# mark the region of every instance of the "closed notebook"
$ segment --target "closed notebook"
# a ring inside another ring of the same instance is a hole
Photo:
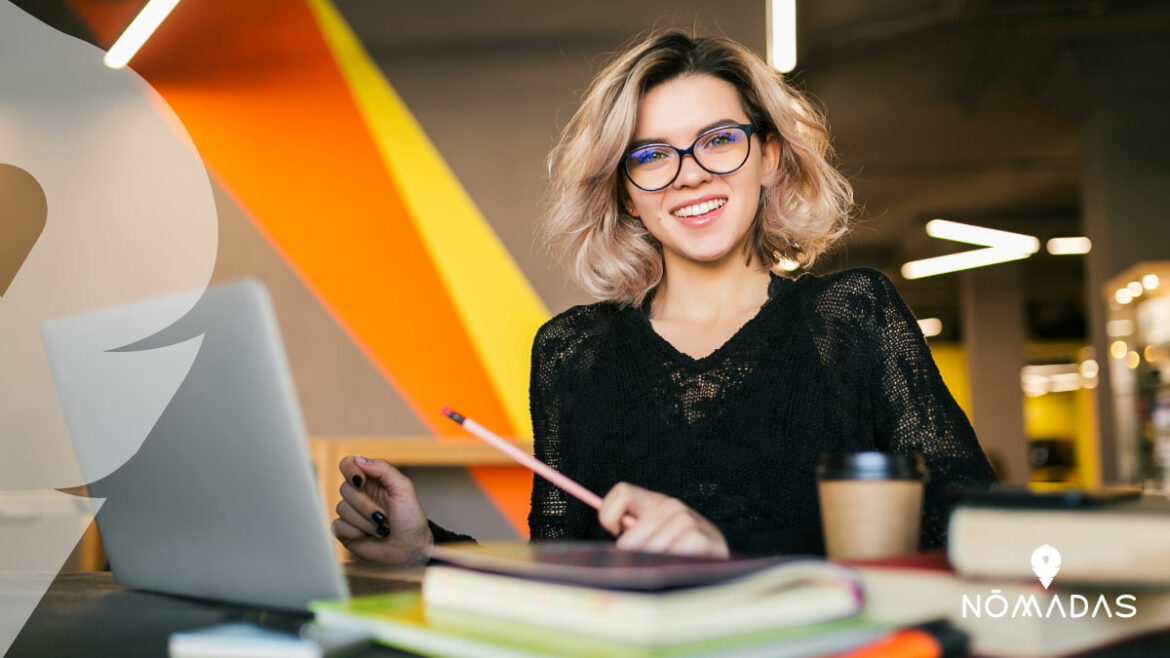
[[[672,643],[657,648],[625,644],[587,635],[567,633],[542,627],[449,611],[424,611],[419,594],[415,592],[400,592],[337,601],[311,602],[317,624],[327,629],[366,632],[380,643],[429,656],[475,656],[479,658],[525,658],[556,656],[567,658],[654,658],[659,657],[778,658],[826,655],[861,646],[891,632],[891,625],[857,617],[819,624],[755,632],[697,642]]]
[[[475,562],[481,569],[450,565],[432,566],[425,571],[422,592],[427,612],[455,613],[508,621],[646,647],[693,642],[760,631],[796,627],[849,618],[860,612],[864,600],[856,576],[848,569],[816,558],[723,560],[632,553],[613,550],[612,545],[564,542],[546,548],[536,543],[521,566],[491,565],[473,558],[498,553],[498,547],[447,549],[443,558],[467,564]],[[526,574],[518,575],[480,570],[492,566]]]
[[[1059,552],[1061,559],[1057,578],[1062,582],[1095,583],[1105,585],[1170,586],[1170,512],[1170,500],[1160,495],[1145,495],[1138,499],[1106,504],[1067,508],[1041,507],[1003,507],[959,504],[952,515],[949,528],[948,555],[956,572],[967,577],[1005,578],[1034,578],[1031,556],[1038,547],[1048,544]]]
[[[431,547],[429,556],[434,560],[473,569],[515,576],[574,584],[629,590],[657,591],[673,588],[703,585],[738,577],[772,567],[793,558],[765,557],[743,557],[723,558],[626,551],[617,549],[612,542],[556,540],[527,542],[507,541],[438,544]]]

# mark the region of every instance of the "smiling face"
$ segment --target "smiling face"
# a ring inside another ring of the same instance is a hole
[[[749,231],[758,207],[761,186],[776,168],[779,158],[779,144],[775,135],[763,140],[753,133],[748,159],[737,171],[722,175],[713,174],[700,167],[691,156],[684,157],[677,179],[664,189],[653,192],[642,191],[623,176],[630,214],[641,219],[649,231],[662,245],[666,268],[684,264],[721,265],[736,257],[750,239]],[[663,142],[684,150],[702,134],[714,127],[750,123],[738,92],[730,83],[706,74],[679,76],[651,89],[640,101],[633,143]]]

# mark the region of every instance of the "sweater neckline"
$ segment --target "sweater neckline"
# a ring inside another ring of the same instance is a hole
[[[725,341],[709,354],[696,358],[682,351],[655,330],[649,318],[649,311],[653,293],[647,296],[640,308],[634,308],[635,321],[649,336],[650,340],[658,345],[660,349],[670,357],[691,366],[700,366],[716,360],[737,343],[745,339],[754,329],[754,325],[758,324],[771,307],[778,306],[775,302],[783,288],[792,281],[769,271],[770,280],[767,293],[768,297],[755,314]]]

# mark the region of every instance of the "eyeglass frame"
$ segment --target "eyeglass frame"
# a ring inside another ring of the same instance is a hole
[[[713,175],[728,175],[742,168],[750,157],[751,151],[751,138],[755,131],[754,125],[748,124],[728,124],[712,128],[700,134],[688,148],[680,149],[668,143],[653,143],[640,145],[629,150],[622,155],[621,163],[619,167],[629,182],[639,189],[645,192],[658,192],[671,186],[677,179],[681,172],[683,160],[689,154],[697,165],[702,169]],[[725,130],[729,128],[738,128],[745,132],[748,143],[748,150],[742,162],[733,169],[723,172],[713,171],[704,166],[694,154],[694,150],[697,145],[705,136],[720,130]],[[648,189],[636,184],[627,168],[626,162],[631,154],[638,150],[653,146],[664,146],[674,150],[679,156],[675,173],[668,183],[658,188]]]

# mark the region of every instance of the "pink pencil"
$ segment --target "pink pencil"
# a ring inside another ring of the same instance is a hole
[[[601,506],[602,500],[599,496],[568,477],[520,449],[510,442],[497,435],[475,421],[452,410],[448,407],[444,407],[441,413],[527,468],[596,510]],[[622,517],[622,525],[628,529],[636,523],[636,519],[628,513]]]

